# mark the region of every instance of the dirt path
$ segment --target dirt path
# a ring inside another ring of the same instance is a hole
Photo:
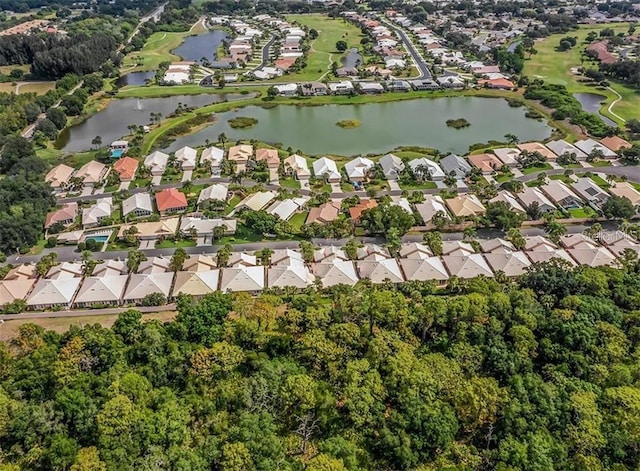
[[[618,102],[622,100],[622,97],[617,91],[610,87],[606,88],[617,96],[617,99],[612,102],[608,107],[607,111],[613,116],[622,121],[622,123],[626,123],[626,120],[621,117],[614,112],[613,113],[612,109]]]

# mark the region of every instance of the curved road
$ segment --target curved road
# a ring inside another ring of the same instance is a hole
[[[403,29],[385,21],[383,22],[386,26],[396,32],[404,44],[406,49],[407,49],[420,73],[418,79],[432,79],[432,75],[427,65],[427,63],[419,52]]]

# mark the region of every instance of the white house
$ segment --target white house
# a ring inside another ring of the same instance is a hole
[[[409,161],[409,165],[414,174],[419,174],[426,171],[430,176],[432,180],[441,180],[445,178],[445,174],[441,167],[438,164],[431,160],[426,158],[420,158]]]
[[[326,177],[329,182],[332,183],[339,182],[341,179],[341,175],[339,171],[335,162],[331,160],[326,157],[323,157],[313,162],[313,167],[314,175],[319,178]]]
[[[113,209],[112,198],[102,198],[98,200],[96,204],[82,210],[82,222],[83,228],[88,228],[97,226],[101,223],[103,219],[110,217]]]
[[[163,152],[159,151],[155,151],[145,157],[144,164],[150,171],[153,176],[159,176],[163,175],[166,169],[169,157],[169,155]]]
[[[131,214],[137,217],[143,217],[151,215],[153,212],[153,202],[150,194],[146,193],[137,193],[122,201],[122,213],[125,217]]]
[[[206,163],[210,166],[212,174],[219,174],[219,167],[220,167],[224,157],[224,150],[220,148],[214,146],[210,146],[202,151],[200,159],[201,165]]]
[[[362,182],[366,180],[370,171],[374,166],[374,162],[369,159],[361,157],[358,157],[345,164],[345,171],[348,177],[351,182]]]
[[[275,90],[277,90],[278,94],[282,96],[294,96],[298,94],[298,85],[295,83],[286,83],[288,84],[274,85]]]
[[[175,152],[176,161],[180,164],[182,170],[194,170],[196,165],[197,154],[196,150],[188,146],[184,146]]]

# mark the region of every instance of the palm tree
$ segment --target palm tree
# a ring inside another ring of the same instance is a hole
[[[271,262],[271,256],[273,255],[274,251],[268,247],[264,247],[260,252],[259,257],[261,265],[265,266],[269,266]]]
[[[476,227],[472,226],[467,226],[463,231],[463,239],[466,240],[474,239],[477,235]]]
[[[504,137],[509,146],[510,145],[516,145],[519,143],[519,139],[516,135],[509,133],[508,133],[504,135]]]
[[[139,266],[142,262],[147,260],[146,254],[143,251],[134,249],[129,251],[127,259],[127,267],[130,273],[137,273]]]
[[[182,183],[182,187],[183,191],[187,194],[189,194],[193,188],[193,185],[191,180],[188,180]]]
[[[102,140],[101,136],[98,135],[93,138],[91,142],[92,146],[96,147],[94,148],[99,148],[102,144]]]

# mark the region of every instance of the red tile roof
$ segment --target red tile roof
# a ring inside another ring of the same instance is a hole
[[[292,67],[296,60],[297,59],[292,57],[288,57],[286,58],[280,58],[275,61],[275,67],[278,69],[285,71],[289,70]]]
[[[357,205],[349,209],[350,216],[354,221],[358,221],[361,217],[363,212],[366,210],[375,208],[378,205],[376,200],[370,199],[361,201],[358,205]]]
[[[155,197],[158,210],[162,212],[167,210],[184,208],[188,205],[186,196],[181,192],[174,188],[164,190],[157,193]]]
[[[134,178],[138,165],[138,161],[130,157],[126,156],[126,157],[121,158],[113,165],[113,169],[120,175],[120,180],[130,180]]]

